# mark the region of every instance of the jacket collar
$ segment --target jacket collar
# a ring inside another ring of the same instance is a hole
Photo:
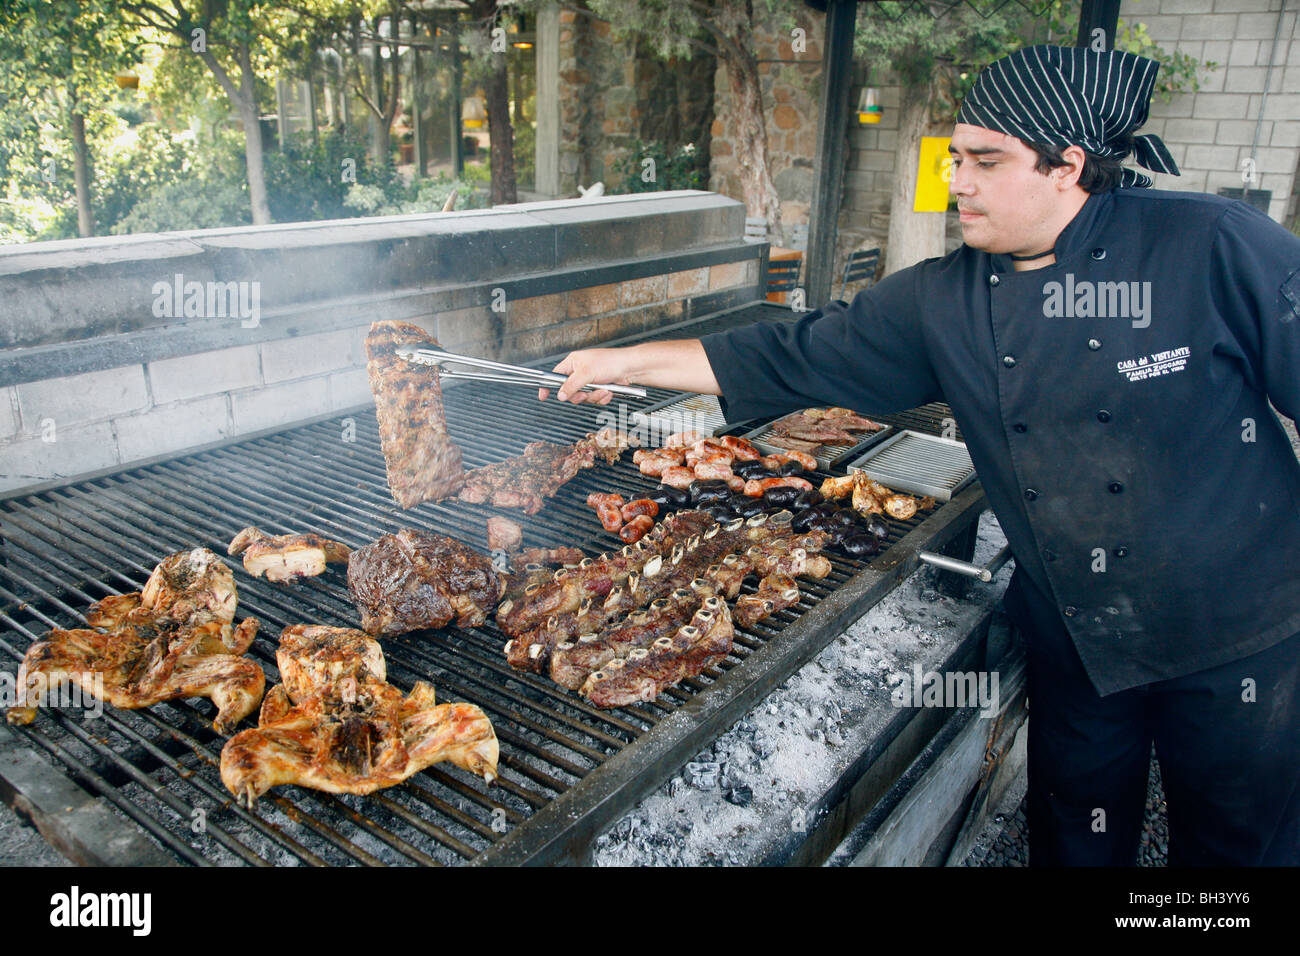
[[[1103,193],[1090,195],[1076,215],[1061,232],[1055,245],[1056,259],[1058,263],[1091,244],[1096,233],[1109,218],[1114,202],[1114,189]],[[1013,271],[1014,263],[1008,254],[987,254],[989,259],[991,272],[1004,273]]]

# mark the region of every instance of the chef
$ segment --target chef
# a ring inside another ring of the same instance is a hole
[[[1150,177],[1120,163],[1131,154],[1147,170],[1178,174],[1159,138],[1133,134],[1145,122],[1158,64],[1132,54],[1038,45],[1005,57],[985,69],[962,105],[951,140],[952,178],[965,243],[956,252],[893,273],[849,304],[836,301],[793,322],[761,324],[690,340],[574,352],[555,368],[568,376],[559,400],[609,402],[610,393],[578,391],[590,381],[634,383],[720,395],[729,421],[830,404],[883,414],[942,400],[949,403],[1018,565],[1004,602],[1027,645],[1030,713],[1028,750],[1030,858],[1032,864],[1133,865],[1138,848],[1153,742],[1168,804],[1170,864],[1299,864],[1300,843],[1300,465],[1270,404],[1289,417],[1300,415],[1300,240],[1246,204],[1199,193],[1154,191]]]

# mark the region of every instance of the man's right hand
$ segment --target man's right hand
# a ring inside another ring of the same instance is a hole
[[[608,404],[613,396],[608,390],[583,391],[582,386],[594,383],[647,386],[717,395],[720,390],[703,347],[698,339],[644,343],[624,348],[605,348],[574,351],[554,367],[553,371],[569,377],[558,389],[557,399],[577,404],[586,403]],[[539,389],[538,398],[545,401],[550,396],[550,389]]]
[[[629,385],[630,349],[590,349],[572,352],[554,367],[553,371],[568,376],[567,380],[558,388],[557,400],[580,404],[586,402],[604,405],[609,403],[614,395],[606,390],[584,391],[582,386],[593,383]],[[546,400],[551,392],[547,389],[539,389],[538,399]]]

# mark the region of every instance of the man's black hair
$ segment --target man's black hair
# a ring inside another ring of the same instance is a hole
[[[1121,179],[1122,164],[1118,159],[1098,156],[1086,151],[1083,169],[1078,180],[1078,185],[1090,194],[1103,193],[1114,189],[1119,183]],[[1025,143],[1039,156],[1034,169],[1045,175],[1054,168],[1069,165],[1063,156],[1062,148],[1053,145],[1038,143]]]

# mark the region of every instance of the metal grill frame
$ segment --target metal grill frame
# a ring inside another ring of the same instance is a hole
[[[515,747],[531,752],[515,721],[493,718],[503,743],[503,766],[558,794],[547,801],[503,774],[502,785],[517,801],[530,805],[531,813],[506,810],[513,829],[499,837],[478,816],[458,809],[438,793],[458,794],[483,808],[504,802],[465,781],[468,777],[435,765],[398,788],[363,798],[338,798],[301,788],[278,788],[262,798],[265,804],[335,845],[347,861],[364,865],[381,862],[375,855],[332,832],[341,821],[385,844],[413,863],[438,863],[431,853],[372,822],[358,808],[374,807],[474,865],[512,865],[586,861],[594,838],[805,663],[919,565],[918,550],[943,550],[964,539],[986,505],[978,484],[967,489],[923,520],[904,523],[901,537],[869,565],[836,560],[838,583],[809,606],[808,585],[799,605],[757,641],[738,631],[738,660],[685,682],[660,697],[668,702],[603,713],[542,679],[511,673],[499,655],[499,634],[493,626],[473,630],[464,644],[498,673],[548,697],[572,697],[554,706],[558,712],[595,711],[603,731],[581,730],[590,743],[577,748],[563,744],[573,754],[585,749],[595,764],[568,787],[556,776],[510,756]],[[0,651],[14,666],[26,647],[13,640],[14,632],[40,636],[12,617],[34,600],[65,615],[82,613],[95,596],[82,588],[135,590],[164,552],[161,543],[168,525],[186,533],[207,515],[220,517],[221,491],[193,490],[187,498],[183,477],[203,459],[242,454],[251,457],[260,469],[277,464],[266,446],[288,443],[288,450],[335,422],[374,414],[371,405],[254,437],[243,436],[201,452],[168,457],[150,465],[135,464],[71,483],[0,497],[0,518],[17,526],[14,503],[42,496],[51,504],[78,511],[95,504],[106,510],[97,529],[75,531],[100,558],[102,577],[91,580],[62,558],[53,558],[54,571],[27,566],[22,573],[45,579],[25,596],[10,589],[9,548],[0,575]],[[211,862],[183,841],[158,816],[159,809],[181,816],[188,807],[159,781],[160,771],[185,781],[238,823],[276,841],[298,844],[289,851],[307,865],[327,860],[276,822],[239,808],[223,787],[197,772],[189,755],[220,747],[221,739],[205,727],[209,718],[194,701],[177,701],[129,713],[104,706],[106,726],[152,762],[153,770],[143,770],[127,755],[100,744],[75,719],[55,709],[45,709],[32,726],[9,729],[9,737],[25,739],[52,757],[67,779],[111,805],[164,846],[178,862],[201,865]],[[347,500],[330,499],[331,519],[311,514],[316,506],[301,500],[265,502],[283,523],[263,522],[269,532],[311,529],[357,541],[355,528],[338,523],[337,515],[350,509],[359,512],[355,520],[382,531],[404,526],[428,527],[482,547],[482,521],[495,511],[484,506],[426,505],[404,513],[388,499],[376,438],[366,454],[334,475],[321,476],[329,467],[298,460],[304,477],[330,477],[339,485],[349,471],[361,473],[373,486],[363,489],[368,498],[376,497],[375,481],[386,502],[367,513]],[[584,472],[558,496],[579,501],[578,508],[552,500],[537,518],[525,522],[528,544],[577,544],[591,551],[614,546],[581,504],[589,487],[628,487],[633,466],[622,464],[616,476],[603,466]],[[479,702],[474,687],[483,685],[482,672],[448,677],[421,672],[416,664],[436,672],[439,653],[421,651],[422,643],[439,640],[444,631],[429,637],[384,642],[386,656],[400,686],[408,687],[412,678],[428,677],[442,695]],[[314,581],[290,592],[237,576],[241,597],[240,617],[265,604],[282,606],[293,621],[309,620],[296,605],[304,592],[339,603],[325,583]],[[122,504],[133,475],[145,473],[168,488],[167,506],[156,508],[157,529],[130,528],[130,510]],[[778,320],[790,317],[786,309],[758,304],[658,331],[659,338],[685,328],[698,335],[715,325],[735,325],[755,319]],[[461,388],[476,388],[475,404],[502,410],[536,400],[467,384],[448,387],[448,404],[452,406]],[[452,413],[448,424],[466,452],[467,466],[498,459],[519,449],[501,450],[500,443],[463,441]],[[440,788],[428,803],[442,816],[427,820],[397,798],[424,786],[426,775]],[[591,425],[565,409],[566,421],[548,420],[546,438],[571,441]],[[220,827],[213,839],[241,861],[256,866],[270,862]],[[893,417],[895,424],[936,430],[943,406]],[[124,561],[105,548],[103,534],[128,535],[134,556]],[[266,630],[258,639],[269,688],[274,681],[274,661],[266,656],[279,631]],[[21,802],[22,788],[0,761],[0,790],[11,803]],[[90,835],[88,845],[71,847],[83,859],[105,859],[112,856]],[[157,805],[153,810],[118,792],[118,782],[133,783]],[[471,831],[489,843],[485,850],[477,851],[446,828]],[[116,835],[106,828],[102,841],[139,834],[124,822]],[[241,476],[234,487],[255,499],[259,490]],[[94,766],[77,756],[77,746],[84,746],[98,758]],[[323,807],[324,822],[313,817],[310,807]],[[552,754],[546,758],[557,769],[566,762]],[[217,538],[209,537],[208,546],[221,553]],[[672,393],[662,392],[646,400],[647,405]],[[601,752],[600,744],[616,749],[612,755]],[[152,738],[140,729],[142,725],[159,736]],[[175,747],[158,745],[170,737]],[[854,565],[845,578],[844,565]]]

